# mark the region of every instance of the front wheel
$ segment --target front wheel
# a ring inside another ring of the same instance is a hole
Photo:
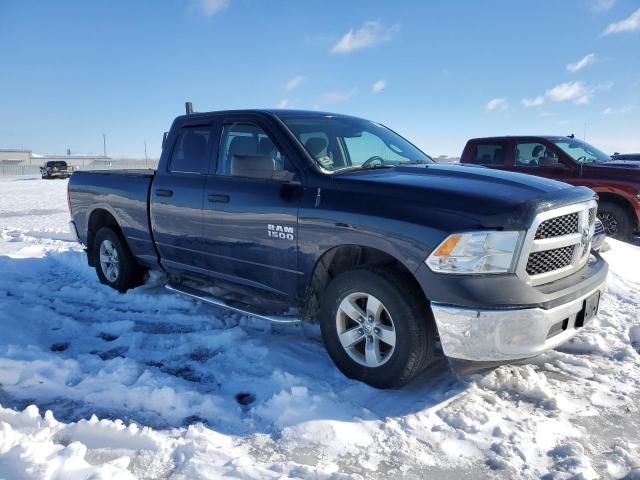
[[[113,288],[122,293],[126,292],[130,288],[134,288],[142,283],[143,271],[134,258],[124,241],[118,233],[109,227],[102,227],[96,234],[94,242],[93,253],[95,257],[94,265],[100,282]]]
[[[356,270],[341,274],[331,282],[321,298],[320,315],[321,332],[327,351],[337,366],[347,377],[359,380],[377,388],[391,388],[400,386],[408,382],[424,369],[433,357],[436,338],[436,329],[422,295],[405,276],[387,271]]]
[[[633,228],[631,220],[626,210],[616,203],[610,202],[601,202],[598,208],[598,217],[601,221],[605,230],[606,235],[612,238],[624,241],[630,240]]]

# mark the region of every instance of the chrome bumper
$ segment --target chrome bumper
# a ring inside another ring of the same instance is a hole
[[[576,326],[576,318],[583,309],[587,298],[599,291],[602,296],[605,288],[601,285],[584,296],[551,309],[534,308],[481,310],[434,303],[431,306],[438,329],[443,350],[446,356],[457,359],[473,361],[507,361],[531,357],[558,346],[577,334],[581,328]]]

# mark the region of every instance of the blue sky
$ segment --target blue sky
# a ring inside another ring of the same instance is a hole
[[[182,113],[184,101],[192,100],[197,111],[282,106],[343,112],[373,119],[392,127],[432,155],[459,155],[468,137],[527,133],[582,134],[587,121],[586,139],[607,151],[640,151],[640,0],[435,1],[286,1],[282,0],[53,1],[47,2],[0,0],[0,148],[25,147],[39,153],[102,153],[102,133],[106,134],[109,155],[143,157],[146,139],[150,157],[159,156],[161,136],[175,116]]]

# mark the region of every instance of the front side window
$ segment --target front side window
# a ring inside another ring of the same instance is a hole
[[[260,127],[251,123],[233,123],[224,125],[223,129],[216,174],[226,176],[233,176],[268,179],[287,179],[293,176],[284,156],[266,132]]]
[[[361,119],[340,117],[330,115],[318,116],[309,117],[294,116],[282,118],[284,122],[305,148],[311,157],[324,169],[334,171],[348,168],[389,167],[403,164],[432,163],[431,159],[416,147],[394,132],[377,123]]]
[[[525,142],[516,144],[515,155],[515,165],[525,167],[556,166],[558,165],[558,158],[554,151],[543,144],[535,142]]]
[[[553,143],[570,156],[574,160],[579,163],[594,163],[610,161],[611,157],[605,153],[585,142],[576,139],[566,138],[568,139],[554,140]]]
[[[208,163],[209,142],[211,131],[210,126],[194,126],[192,127],[185,127],[181,129],[173,151],[169,165],[169,171],[180,173],[191,173],[200,174],[207,173],[209,161]]]

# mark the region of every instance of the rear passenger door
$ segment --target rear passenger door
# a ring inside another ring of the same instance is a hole
[[[185,125],[180,129],[172,146],[169,158],[164,167],[157,171],[150,191],[151,205],[150,215],[155,242],[160,255],[163,267],[170,271],[188,270],[202,273],[206,271],[204,267],[202,239],[203,231],[203,194],[211,162],[213,149],[215,142],[211,123],[192,125]]]
[[[215,171],[208,176],[204,197],[204,245],[207,267],[214,276],[288,296],[296,296],[299,275],[297,259],[298,245],[298,206],[302,189],[300,172],[291,161],[291,153],[285,150],[286,142],[281,141],[267,123],[254,116],[231,116],[225,118],[222,126]]]

